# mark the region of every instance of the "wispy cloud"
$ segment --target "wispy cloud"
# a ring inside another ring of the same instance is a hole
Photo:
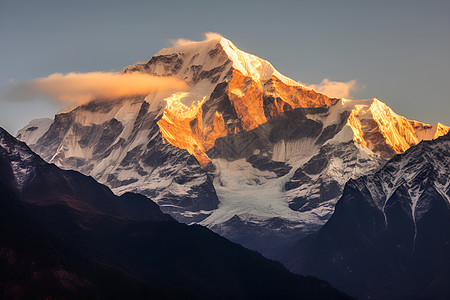
[[[363,86],[358,85],[356,80],[351,80],[347,82],[332,81],[325,77],[319,84],[302,84],[307,87],[333,98],[349,98],[351,95],[351,93],[363,87]]]
[[[41,95],[49,97],[58,103],[67,104],[79,104],[88,102],[94,99],[108,100],[137,95],[145,95],[153,91],[178,90],[187,88],[187,84],[182,80],[172,77],[162,77],[139,73],[90,72],[88,73],[70,73],[66,74],[56,73],[47,77],[39,78],[24,82],[16,82],[10,93],[10,98],[26,100]]]
[[[172,45],[175,46],[181,46],[189,44],[197,43],[206,41],[215,40],[221,39],[223,37],[221,34],[212,32],[207,32],[205,33],[204,34],[204,39],[201,41],[196,41],[185,39],[182,38],[169,40]]]

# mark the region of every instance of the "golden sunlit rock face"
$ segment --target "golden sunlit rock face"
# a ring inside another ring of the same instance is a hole
[[[219,137],[226,135],[225,123],[221,115],[216,112],[212,124],[203,130],[202,122],[202,111],[201,106],[206,98],[201,100],[189,107],[183,104],[180,100],[188,95],[188,93],[177,93],[166,99],[167,105],[163,113],[163,117],[158,121],[158,125],[165,140],[178,148],[185,149],[190,153],[194,155],[203,168],[211,161],[204,152],[213,147],[215,140]]]
[[[285,83],[275,76],[264,82],[252,80],[250,77],[247,77],[237,70],[233,70],[232,77],[228,84],[229,90],[229,98],[236,112],[243,130],[247,131],[255,128],[272,118],[282,115],[285,111],[297,108],[307,108],[328,106],[336,102],[338,99],[332,99],[324,95],[298,85],[292,86]]]
[[[186,150],[195,156],[204,168],[210,161],[205,152],[212,148],[217,138],[236,133],[241,130],[246,131],[252,130],[274,117],[282,115],[285,111],[301,107],[317,107],[328,106],[338,100],[326,96],[300,86],[290,86],[274,76],[266,82],[256,81],[237,70],[233,70],[227,85],[225,92],[237,116],[237,120],[228,120],[232,126],[227,126],[221,113],[217,111],[207,113],[215,113],[210,123],[204,123],[202,105],[207,101],[206,97],[188,107],[180,101],[190,93],[177,93],[166,99],[167,104],[162,117],[158,124],[165,140],[175,146]]]
[[[206,152],[212,148],[216,139],[230,134],[234,134],[241,130],[248,131],[253,129],[290,109],[302,107],[323,107],[335,104],[338,99],[331,99],[313,91],[287,85],[275,78],[265,84],[271,87],[265,91],[263,85],[244,76],[238,71],[234,71],[233,76],[228,84],[227,96],[237,115],[237,120],[229,120],[233,126],[227,125],[221,113],[215,111],[214,116],[209,123],[205,123],[203,119],[206,97],[194,103],[189,107],[180,101],[190,93],[177,93],[166,99],[167,104],[162,117],[158,124],[165,140],[175,146],[186,150],[197,158],[202,167],[206,167],[211,161]],[[450,128],[441,124],[431,125],[409,120],[396,114],[382,102],[376,99],[356,101],[356,104],[349,106],[350,113],[347,119],[347,124],[353,132],[353,141],[361,144],[376,153],[388,158],[397,153],[401,153],[423,140],[434,139],[449,132]],[[352,102],[351,100],[342,100],[343,103]],[[241,126],[234,126],[237,122]]]
[[[395,114],[388,106],[376,99],[354,101],[332,98],[305,87],[275,70],[270,63],[255,56],[239,50],[231,41],[222,38],[201,43],[195,43],[186,48],[176,48],[163,49],[148,62],[126,70],[131,72],[138,71],[160,76],[175,76],[184,80],[189,84],[189,93],[176,93],[166,99],[167,105],[158,124],[165,141],[194,155],[203,167],[209,164],[210,160],[206,152],[211,149],[218,138],[254,129],[272,119],[282,115],[287,111],[298,108],[333,108],[340,101],[345,107],[346,123],[352,136],[345,136],[346,140],[352,140],[387,158],[397,153],[401,153],[424,139],[433,139],[448,132],[449,128],[439,123],[433,126],[410,120]],[[200,94],[195,103],[186,105],[181,102]]]
[[[353,140],[358,143],[362,144],[377,153],[386,154],[402,153],[412,146],[417,144],[421,141],[434,139],[449,132],[450,128],[439,123],[435,125],[430,125],[415,121],[409,120],[396,114],[386,105],[377,99],[373,99],[368,104],[356,105],[355,106],[347,120],[347,125],[350,126],[353,132]]]
[[[264,113],[263,101],[263,89],[261,83],[255,81],[248,77],[246,77],[240,72],[236,70],[233,70],[232,78],[228,85],[228,96],[235,110],[243,130],[247,131],[255,128],[259,125],[265,123],[267,119]]]
[[[264,84],[265,90],[265,98],[268,99],[272,98],[276,100],[273,105],[269,105],[270,101],[266,100],[267,104],[266,110],[268,115],[272,117],[278,116],[282,114],[287,110],[294,108],[301,108],[324,107],[329,106],[337,102],[339,99],[334,99],[310,89],[299,86],[292,86],[285,83],[273,75],[272,78]]]

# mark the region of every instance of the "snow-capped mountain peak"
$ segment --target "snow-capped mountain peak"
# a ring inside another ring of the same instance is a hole
[[[315,107],[328,106],[337,101],[303,86],[297,82],[279,73],[269,62],[258,57],[240,50],[228,39],[221,37],[217,37],[201,42],[190,42],[169,48],[162,49],[146,63],[139,63],[125,68],[122,72],[144,72],[159,76],[175,76],[184,80],[189,84],[189,91],[171,95],[165,98],[166,102],[157,106],[164,109],[163,118],[158,124],[165,139],[177,147],[185,149],[195,156],[202,166],[206,166],[210,161],[206,152],[212,148],[216,139],[231,134],[254,129],[274,117],[280,116],[287,110],[303,107]],[[187,107],[181,113],[172,109],[181,107],[165,104],[174,103],[173,99]],[[186,126],[182,128],[172,125],[181,122],[187,124],[191,122],[196,122],[196,126]],[[146,102],[161,102],[152,95]],[[197,112],[195,116],[185,114],[186,111]],[[201,101],[201,109],[194,109]]]
[[[345,112],[349,114],[346,125],[342,131],[327,143],[350,141],[351,140],[366,147],[375,153],[380,154],[386,158],[396,154],[402,153],[412,146],[417,144],[423,140],[431,140],[443,135],[449,131],[449,127],[439,123],[431,125],[412,120],[409,120],[402,116],[397,115],[391,108],[377,98],[371,98],[373,99],[353,100],[342,99],[333,107],[325,122],[329,126],[338,119],[338,115]]]
[[[299,83],[283,75],[276,70],[271,64],[271,63],[254,55],[245,52],[240,50],[228,39],[223,38],[220,40],[220,44],[225,52],[233,63],[233,67],[241,72],[245,76],[251,77],[254,80],[259,82],[269,80],[273,76],[279,79],[284,83],[291,86],[301,86],[304,88],[306,88]]]
[[[216,68],[222,67],[225,62],[232,62],[223,70],[225,74],[232,68],[239,71],[245,76],[251,77],[255,81],[259,82],[269,80],[271,76],[275,76],[286,84],[293,86],[301,86],[301,84],[281,74],[267,61],[256,56],[240,50],[229,40],[221,36],[217,36],[204,41],[194,42],[193,41],[176,46],[162,49],[155,54],[153,58],[162,57],[179,57],[184,59],[181,67],[180,65],[180,76],[184,75],[188,73],[187,68],[194,66],[201,66],[203,70],[213,70]],[[160,75],[167,75],[168,69],[161,66],[154,70],[155,74]],[[125,72],[144,64],[146,63],[139,63],[128,67],[123,70]],[[184,77],[187,79],[190,77]]]

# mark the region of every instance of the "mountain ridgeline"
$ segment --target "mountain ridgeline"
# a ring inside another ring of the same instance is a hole
[[[65,169],[73,169],[90,176],[110,187],[116,195],[131,192],[146,195],[177,220],[189,224],[201,224],[230,239],[273,258],[280,250],[291,247],[294,240],[318,230],[330,217],[347,181],[379,170],[388,159],[425,139],[433,139],[448,132],[449,128],[441,124],[431,125],[409,120],[395,113],[379,99],[353,100],[331,98],[314,91],[279,73],[269,62],[240,50],[224,37],[162,49],[147,62],[134,64],[123,69],[124,73],[140,72],[158,76],[172,76],[184,80],[189,87],[185,92],[156,91],[147,95],[109,101],[95,100],[57,114],[49,126],[47,121],[35,122],[21,130],[18,136],[46,161]]]
[[[125,67],[121,73],[140,73],[182,79],[189,87],[180,91],[158,90],[146,95],[110,100],[99,99],[61,111],[54,118],[33,120],[16,134],[20,143],[4,131],[0,131],[0,187],[2,194],[0,261],[3,267],[0,289],[3,295],[26,298],[30,295],[76,298],[92,295],[100,297],[231,298],[235,299],[278,298],[336,299],[348,297],[318,279],[294,275],[279,264],[229,241],[216,234],[280,261],[294,273],[318,276],[352,296],[363,299],[436,299],[449,297],[450,243],[450,128],[441,124],[429,125],[400,116],[378,99],[351,100],[323,95],[279,73],[269,62],[240,50],[229,40],[217,37],[200,42],[191,42],[160,50],[150,60]]]
[[[201,226],[180,224],[171,217],[162,213],[158,206],[146,197],[138,194],[126,193],[119,197],[114,195],[109,188],[76,171],[62,170],[52,164],[47,163],[29,149],[25,143],[18,141],[0,128],[0,289],[0,298],[5,299],[55,298],[60,299],[122,299],[126,298],[189,299],[288,299],[351,299],[319,279],[291,274],[279,263],[266,259],[261,255],[229,241]]]
[[[314,91],[279,73],[269,62],[240,50],[225,37],[163,49],[146,62],[134,64],[123,69],[124,73],[140,72],[158,76],[172,76],[184,80],[190,87],[184,92],[157,91],[145,96],[107,101],[95,100],[57,114],[49,126],[49,121],[34,122],[20,131],[18,138],[24,141],[46,161],[65,169],[73,169],[90,176],[110,187],[116,195],[131,192],[146,195],[177,220],[189,224],[201,224],[230,239],[273,258],[280,250],[290,248],[296,239],[316,231],[330,218],[348,180],[379,170],[388,159],[425,139],[433,139],[448,132],[449,128],[441,124],[428,125],[399,116],[378,99],[354,100],[332,98]]]
[[[433,141],[425,141],[388,161],[382,169],[375,173],[348,182],[331,218],[318,232],[299,241],[296,246],[278,256],[292,271],[304,274],[313,274],[329,281],[335,286],[355,297],[365,299],[446,299],[450,297],[450,188],[450,133]]]

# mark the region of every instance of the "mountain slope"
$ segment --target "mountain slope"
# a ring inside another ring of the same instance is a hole
[[[203,227],[180,224],[161,212],[157,206],[144,196],[126,193],[120,197],[114,196],[108,188],[75,171],[65,171],[44,162],[23,143],[16,140],[5,131],[0,128],[0,247],[0,293],[3,298],[132,298],[251,299],[296,299],[303,297],[310,299],[324,299],[328,298],[345,299],[349,298],[318,279],[294,275],[279,264],[268,260],[259,254],[232,243]]]
[[[53,120],[49,118],[40,118],[42,119],[37,119],[30,121],[30,123],[17,132],[17,138],[25,141],[29,144],[31,145],[36,143],[40,137],[46,133],[53,122]]]
[[[146,62],[126,67],[121,72],[142,72],[160,76],[174,76],[186,81],[190,89],[178,93],[154,92],[149,95],[105,102],[97,100],[56,115],[49,129],[35,142],[24,135],[20,138],[47,161],[66,169],[74,169],[91,176],[112,188],[115,193],[136,192],[151,197],[163,210],[181,222],[202,224],[225,236],[268,255],[277,251],[276,246],[286,246],[273,241],[279,237],[290,242],[289,237],[309,233],[318,229],[328,220],[347,180],[377,170],[393,155],[404,151],[424,139],[432,139],[447,133],[450,129],[442,124],[430,125],[408,120],[394,113],[388,106],[376,99],[361,100],[333,99],[309,89],[279,73],[269,62],[240,50],[224,37],[163,49]],[[260,242],[248,242],[256,236],[260,238]]]
[[[294,271],[304,274],[312,274],[328,280],[345,291],[355,296],[370,299],[441,299],[449,297],[450,263],[450,133],[433,141],[423,142],[390,160],[379,172],[348,182],[331,218],[316,235],[300,242],[283,260]]]
[[[28,147],[25,143],[18,141],[0,127],[0,141],[2,165],[1,174],[4,181],[15,187],[22,201],[39,206],[64,205],[86,215],[99,214],[131,219],[143,219],[138,213],[147,213],[154,221],[173,220],[170,216],[163,214],[158,206],[148,199],[142,199],[129,193],[124,194],[119,197],[113,194],[111,190],[95,181],[92,177],[88,177],[75,171],[62,170],[52,164],[48,164],[32,151]]]

